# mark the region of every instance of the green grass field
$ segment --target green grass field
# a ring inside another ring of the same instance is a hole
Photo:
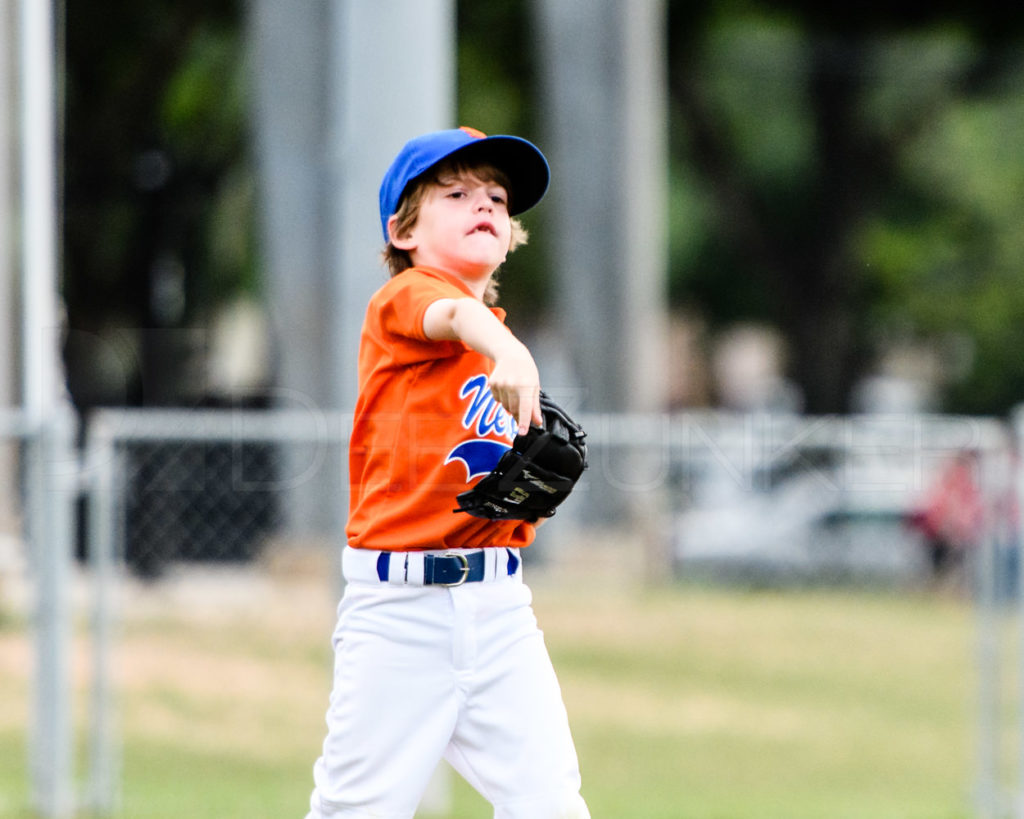
[[[754,591],[682,585],[654,590],[597,579],[594,583],[534,577],[535,606],[560,675],[580,754],[586,796],[596,819],[964,819],[972,815],[971,791],[974,774],[974,618],[969,603],[948,595],[840,590]],[[331,591],[290,582],[251,606],[183,606],[170,594],[137,606],[128,600],[118,646],[119,716],[125,747],[120,819],[299,819],[304,815],[330,681]],[[29,698],[30,650],[20,617],[0,618],[0,818],[28,818],[25,735]],[[459,780],[452,783],[452,819],[489,818],[488,806]],[[85,699],[85,649],[75,663],[80,698]]]

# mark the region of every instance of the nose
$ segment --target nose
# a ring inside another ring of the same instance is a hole
[[[494,204],[488,192],[484,190],[476,191],[476,210],[493,211]]]

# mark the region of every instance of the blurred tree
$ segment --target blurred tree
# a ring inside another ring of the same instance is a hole
[[[1023,123],[1024,17],[1008,4],[873,4],[837,8],[801,0],[773,3],[670,0],[667,23],[671,117],[671,294],[675,305],[691,307],[715,327],[748,318],[770,322],[785,334],[792,352],[792,373],[813,413],[848,410],[854,386],[886,344],[910,342],[932,346],[943,354],[950,374],[944,409],[1002,413],[1024,396],[1024,360],[1016,354],[1024,297],[1018,260],[1024,243],[1024,162],[1013,139]],[[72,392],[82,407],[102,403],[179,403],[195,399],[187,357],[205,313],[236,292],[258,288],[251,231],[253,195],[247,157],[241,3],[235,0],[88,3],[68,0],[63,30],[66,46],[64,291],[69,319],[67,354]],[[534,38],[529,0],[476,0],[458,4],[458,117],[488,132],[518,132],[543,144],[543,124],[537,121]],[[507,264],[502,297],[520,321],[553,291],[545,264],[543,206],[525,217],[534,239]]]
[[[457,61],[457,124],[471,125],[487,133],[511,133],[533,140],[543,148],[543,123],[539,121],[536,93],[537,56],[529,0],[476,0],[457,3],[458,52]],[[530,242],[510,257],[501,274],[501,302],[510,310],[510,321],[518,328],[527,323],[543,321],[542,306],[550,301],[554,289],[546,260],[544,202],[540,207],[524,215],[522,220],[530,234]]]
[[[1007,174],[1020,181],[1024,166],[996,145],[983,146],[962,131],[983,132],[981,105],[992,119],[1019,117],[1020,18],[1003,8],[887,4],[846,10],[800,2],[776,4],[680,3],[670,3],[670,90],[673,108],[674,199],[673,292],[676,301],[691,303],[714,323],[753,318],[775,323],[790,341],[793,378],[804,393],[806,410],[815,414],[850,410],[853,388],[870,366],[877,342],[899,336],[925,341],[960,339],[951,349],[976,353],[946,394],[946,408],[999,413],[1020,399],[1024,362],[1000,350],[1016,331],[1010,318],[1024,307],[1020,275],[1009,253],[996,260],[1000,244],[1020,245],[1021,229],[1005,184]],[[987,210],[976,201],[982,189],[990,193]],[[997,201],[1010,209],[999,214]]]
[[[65,4],[65,40],[64,287],[69,329],[66,348],[71,392],[79,406],[102,404],[178,403],[196,399],[198,388],[190,365],[201,317],[234,291],[255,286],[251,236],[251,187],[245,147],[246,124],[239,4],[234,0],[93,3],[71,0]]]

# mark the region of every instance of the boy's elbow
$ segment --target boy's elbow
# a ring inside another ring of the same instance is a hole
[[[475,317],[475,310],[479,304],[473,299],[469,298],[453,299],[449,307],[448,320],[449,338],[453,340],[461,340],[465,341],[472,332],[471,328]]]
[[[430,305],[425,312],[423,322],[423,330],[426,337],[432,340],[454,340],[458,338],[457,327],[458,299],[442,299]]]

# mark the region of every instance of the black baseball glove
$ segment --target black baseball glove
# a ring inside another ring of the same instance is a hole
[[[495,468],[471,489],[456,496],[459,506],[456,512],[465,512],[480,518],[525,520],[533,522],[554,515],[557,507],[568,497],[587,465],[586,435],[582,428],[542,391],[540,397],[544,427],[531,426],[527,433],[516,437],[510,450],[503,454]]]

